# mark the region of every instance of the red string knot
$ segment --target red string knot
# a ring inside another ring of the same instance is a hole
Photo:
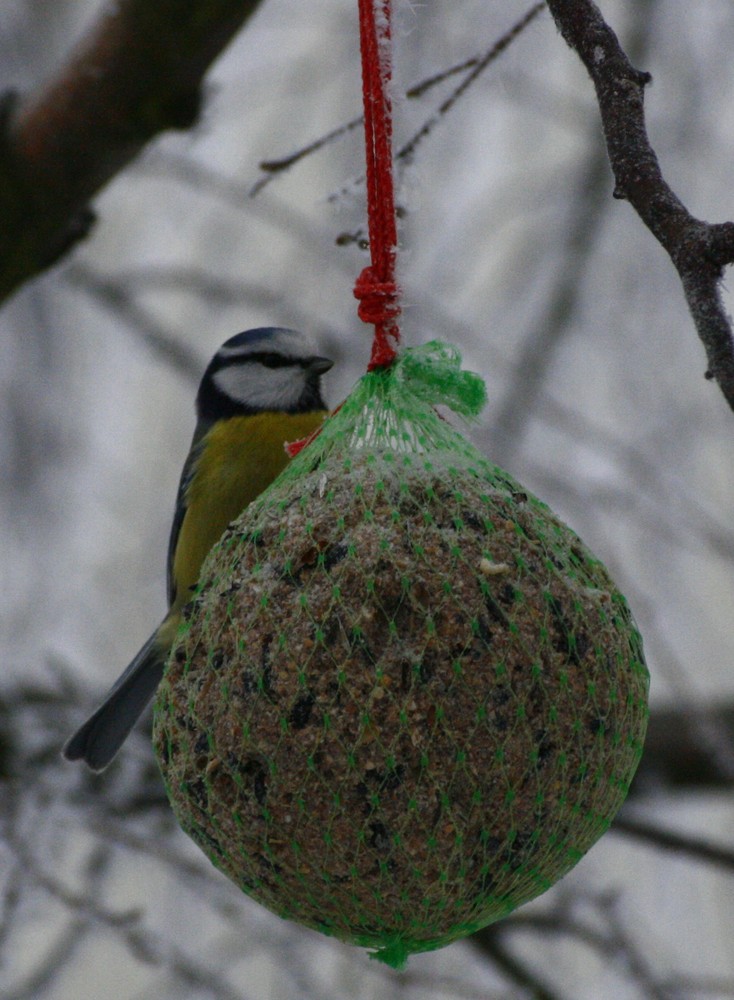
[[[394,280],[381,281],[376,278],[373,267],[369,265],[363,269],[355,284],[354,295],[359,300],[358,315],[363,322],[382,328],[395,326],[394,322],[401,313],[398,298],[398,287]]]

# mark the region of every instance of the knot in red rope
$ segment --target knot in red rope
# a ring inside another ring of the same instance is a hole
[[[380,281],[376,276],[373,267],[369,265],[363,269],[355,284],[354,295],[359,301],[358,313],[359,317],[363,322],[377,326],[385,326],[392,323],[400,314],[400,307],[398,303],[398,287],[395,280]]]
[[[380,281],[375,272],[374,267],[368,265],[363,270],[355,283],[354,294],[359,301],[358,312],[359,318],[364,322],[375,326],[375,331],[368,371],[388,365],[392,362],[396,354],[395,345],[400,337],[396,321],[401,311],[398,300],[399,290],[395,280]]]

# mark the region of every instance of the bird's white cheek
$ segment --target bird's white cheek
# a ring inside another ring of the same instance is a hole
[[[286,408],[297,403],[304,389],[304,374],[301,368],[288,366],[274,369],[269,369],[255,363],[251,363],[225,368],[216,373],[213,378],[216,387],[236,403],[261,409],[277,409]]]

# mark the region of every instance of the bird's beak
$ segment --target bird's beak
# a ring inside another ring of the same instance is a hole
[[[330,359],[323,357],[317,356],[310,359],[308,363],[308,371],[317,375],[322,375],[333,367],[334,362]]]

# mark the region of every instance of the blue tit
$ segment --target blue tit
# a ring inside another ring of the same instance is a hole
[[[181,619],[182,608],[192,598],[205,557],[232,520],[277,477],[289,460],[283,444],[308,436],[321,425],[326,413],[320,386],[320,376],[332,367],[333,361],[319,355],[313,342],[296,331],[279,328],[261,328],[243,332],[226,341],[212,358],[202,378],[196,400],[197,423],[180,480],[168,550],[167,573],[168,613],[105,697],[101,705],[64,746],[63,755],[70,760],[84,760],[92,770],[101,771],[111,762],[158,686]]]

